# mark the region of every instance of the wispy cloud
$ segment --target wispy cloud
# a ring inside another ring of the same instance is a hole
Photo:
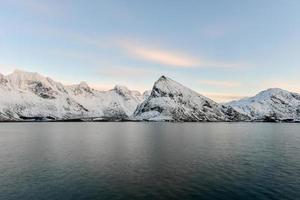
[[[9,3],[21,9],[31,13],[36,14],[43,16],[52,17],[61,17],[66,15],[67,11],[67,6],[64,4],[67,2],[61,1],[54,2],[56,1],[52,0],[54,1],[49,1],[29,0],[10,0]]]
[[[197,66],[200,62],[201,61],[196,58],[192,57],[182,53],[170,51],[171,50],[166,50],[158,48],[150,47],[143,45],[139,45],[134,43],[130,41],[121,41],[120,46],[129,54],[138,58],[162,64],[167,65],[178,67],[190,67]]]
[[[300,81],[298,80],[285,80],[287,81],[281,80],[265,80],[260,86],[262,90],[269,88],[279,88],[284,89],[289,91],[294,92],[300,93]]]
[[[90,83],[88,84],[91,88],[101,91],[105,91],[113,89],[114,85],[109,83],[99,83],[101,84],[94,83]]]
[[[127,77],[125,78],[140,77],[146,77],[150,75],[154,75],[159,74],[155,71],[150,70],[143,68],[137,68],[122,66],[118,66],[120,67],[108,67],[104,69],[100,69],[102,70],[98,72],[100,75],[112,77],[117,78],[122,78]]]
[[[235,100],[238,100],[246,97],[247,96],[233,94],[219,93],[201,93],[204,95],[208,97],[217,102],[227,102]]]
[[[106,38],[99,37],[94,34],[90,34],[88,35],[76,32],[74,32],[70,30],[62,29],[44,28],[44,33],[49,35],[51,36],[55,36],[62,39],[73,42],[73,43],[82,45],[89,46],[93,48],[108,48],[112,47],[113,41],[112,43],[111,38],[106,37]]]
[[[15,69],[19,69],[20,68],[14,65],[12,65],[0,64],[0,74],[6,75],[13,72]]]
[[[237,27],[232,27],[231,25],[227,24],[211,24],[207,26],[201,28],[200,31],[204,36],[207,36],[211,38],[219,38],[229,34],[229,33],[233,32],[236,28]]]
[[[148,80],[150,76],[151,77],[158,77],[160,76],[162,72],[154,70],[142,68],[125,66],[121,65],[123,66],[112,66],[101,69],[98,70],[97,74],[102,77],[108,78],[114,80],[116,84],[126,85],[128,87],[132,89],[140,91],[141,93],[152,88],[152,86],[153,82]],[[98,87],[96,88],[100,88],[102,87]]]
[[[138,43],[131,40],[122,40],[118,42],[118,46],[122,48],[127,54],[136,58],[153,62],[171,67],[190,68],[203,68],[207,67],[222,68],[235,68],[244,67],[247,65],[240,63],[230,63],[218,61],[202,59],[196,56],[188,55],[188,54],[177,51],[170,50],[145,44]]]
[[[241,83],[233,81],[226,81],[210,80],[199,80],[200,84],[202,84],[210,86],[225,88],[229,88],[240,87],[241,85]]]
[[[151,87],[147,87],[146,85],[140,84],[137,85],[137,84],[134,85],[129,83],[125,84],[119,82],[115,84],[110,83],[106,83],[103,82],[99,83],[92,83],[88,84],[90,87],[100,91],[107,91],[112,89],[116,86],[114,85],[123,85],[127,87],[128,89],[138,91],[141,93],[142,93],[147,90],[151,89]]]

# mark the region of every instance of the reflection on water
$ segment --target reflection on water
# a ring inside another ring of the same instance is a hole
[[[300,124],[244,123],[130,123],[0,123],[0,199],[20,199],[24,200],[45,199],[172,199],[298,199],[300,195]]]

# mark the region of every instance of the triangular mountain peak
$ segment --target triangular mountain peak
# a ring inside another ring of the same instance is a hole
[[[206,97],[175,81],[165,76],[161,76],[154,84],[153,88],[150,95],[137,109],[134,114],[138,119],[160,121],[168,120],[173,121],[219,121],[236,120],[240,120],[240,116],[236,111],[232,110],[229,111],[227,107],[221,106],[215,102]]]

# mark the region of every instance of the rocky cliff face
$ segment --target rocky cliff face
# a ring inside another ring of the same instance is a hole
[[[134,113],[134,118],[141,120],[162,121],[235,121],[246,120],[247,117],[239,113],[232,108],[226,106],[222,106],[206,97],[201,95],[194,91],[176,82],[169,78],[162,76],[155,83],[152,90],[150,95],[143,103],[139,105],[137,109]]]

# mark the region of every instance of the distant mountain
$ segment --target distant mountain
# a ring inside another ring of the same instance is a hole
[[[8,76],[0,75],[0,120],[27,120],[31,119],[44,120],[59,120],[68,119],[89,118],[100,117],[114,119],[121,119],[128,118],[128,116],[132,115],[138,104],[143,101],[143,96],[139,92],[130,90],[124,86],[116,86],[112,90],[106,91],[98,91],[89,87],[84,81],[78,85],[66,86],[49,78],[36,73],[26,72],[17,70]]]
[[[134,113],[134,118],[139,120],[162,121],[240,121],[249,119],[248,117],[241,114],[236,111],[228,106],[222,106],[208,98],[199,94],[196,92],[176,82],[171,79],[164,76],[161,76],[155,83],[149,97],[142,103],[138,107]]]
[[[15,70],[13,73],[6,76],[0,74],[0,121],[21,121],[28,120],[32,121],[71,120],[99,120],[116,121],[120,120],[151,121],[176,121],[174,122],[187,121],[195,122],[202,121],[273,121],[300,122],[300,95],[280,89],[270,89],[261,92],[254,97],[246,98],[224,104],[219,104],[208,98],[184,86],[165,76],[161,76],[154,84],[152,90],[146,91],[142,94],[140,92],[130,90],[126,87],[117,85],[112,89],[108,91],[99,91],[92,88],[85,82],[75,85],[67,86],[39,74],[19,70]]]
[[[300,121],[300,95],[296,93],[289,92],[281,89],[276,88],[272,88],[258,93],[256,96],[242,99],[242,100],[230,102],[224,105],[230,106],[241,113],[249,116],[252,120],[269,121]]]

